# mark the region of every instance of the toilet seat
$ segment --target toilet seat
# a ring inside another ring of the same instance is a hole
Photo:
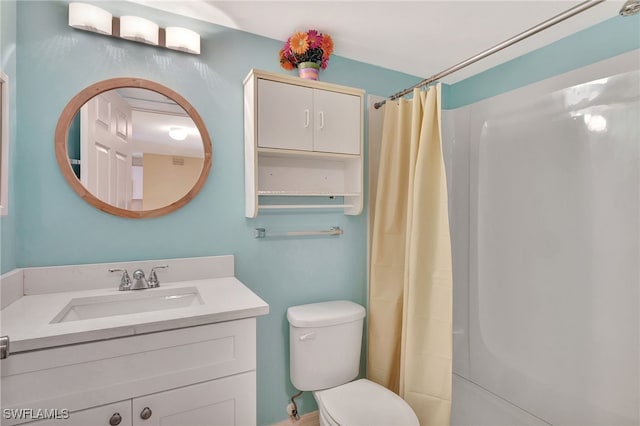
[[[314,392],[314,396],[319,406],[320,412],[328,416],[331,423],[342,426],[420,426],[416,415],[407,403],[396,394],[377,384],[365,379],[361,379],[336,387],[321,391]]]

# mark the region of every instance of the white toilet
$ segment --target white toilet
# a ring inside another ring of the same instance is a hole
[[[359,369],[363,323],[365,308],[350,301],[333,301],[290,307],[287,312],[287,316],[290,326],[290,374],[292,383],[298,390],[312,391],[319,408],[320,426],[418,426],[419,422],[415,414],[408,404],[396,394],[381,386],[366,379],[362,379],[351,382],[359,374]]]

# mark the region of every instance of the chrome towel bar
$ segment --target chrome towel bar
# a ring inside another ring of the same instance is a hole
[[[279,237],[286,237],[309,236],[324,236],[322,235],[335,236],[341,235],[345,232],[339,227],[335,226],[327,230],[296,231],[292,231],[276,233],[267,233],[267,230],[264,228],[255,228],[254,238]]]

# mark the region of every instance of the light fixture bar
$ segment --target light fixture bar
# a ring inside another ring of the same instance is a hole
[[[200,34],[186,28],[174,27],[160,28],[157,24],[147,19],[130,15],[118,17],[113,16],[108,12],[96,6],[84,3],[73,2],[69,4],[69,25],[78,29],[115,37],[194,54],[200,54]]]

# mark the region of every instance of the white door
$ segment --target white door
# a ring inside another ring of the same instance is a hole
[[[263,147],[311,151],[313,134],[312,89],[304,87],[259,79],[258,81],[257,98],[258,109],[257,116],[257,124],[258,146]]]
[[[109,91],[94,97],[81,108],[81,182],[93,195],[103,201],[120,208],[129,209],[131,201],[132,132],[131,107],[114,91]]]
[[[314,107],[314,135],[313,150],[316,151],[355,154],[360,154],[361,138],[361,97],[352,95],[322,90],[314,89],[313,97]]]
[[[133,426],[213,426],[256,425],[256,378],[255,371],[236,375],[134,399],[133,404]]]

